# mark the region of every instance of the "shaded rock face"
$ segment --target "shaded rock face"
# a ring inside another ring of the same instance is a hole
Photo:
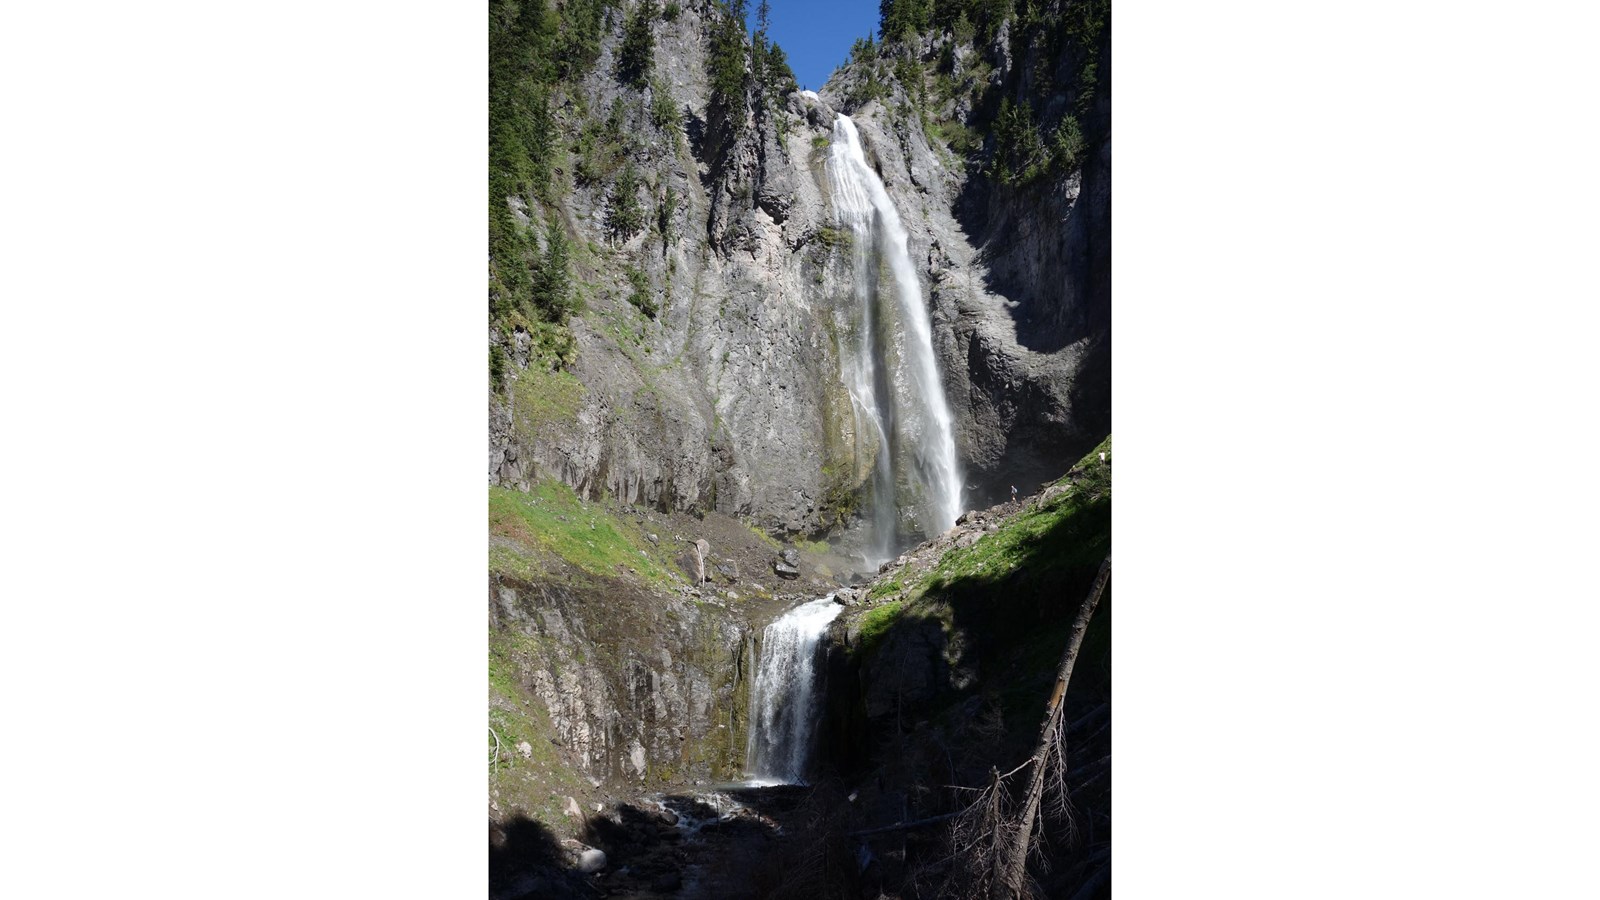
[[[490,627],[513,636],[518,645],[516,676],[545,707],[556,739],[574,767],[587,776],[620,785],[738,778],[743,768],[748,707],[747,661],[750,626],[736,611],[683,598],[645,593],[619,580],[599,586],[611,602],[601,605],[583,599],[596,591],[595,585],[531,584],[492,575],[490,586]]]
[[[603,494],[664,510],[716,510],[790,533],[822,531],[852,519],[872,466],[855,434],[839,357],[853,316],[852,253],[839,245],[824,160],[836,110],[849,113],[910,234],[909,249],[918,271],[971,502],[990,503],[1006,485],[1052,475],[1109,429],[1109,99],[1098,100],[1084,127],[1090,145],[1081,172],[1025,190],[995,187],[924,135],[902,89],[855,108],[847,98],[863,67],[853,62],[839,71],[814,101],[791,93],[770,110],[749,109],[736,137],[709,127],[705,57],[711,21],[708,5],[690,1],[675,22],[655,22],[656,69],[684,120],[681,136],[651,124],[646,94],[619,84],[613,74],[622,16],[603,38],[600,60],[572,97],[558,97],[553,110],[561,134],[572,137],[620,106],[624,132],[641,136],[628,157],[640,171],[645,218],[669,223],[667,239],[653,225],[622,241],[606,234],[609,183],[574,184],[559,213],[576,246],[573,267],[585,307],[570,322],[577,349],[567,369],[575,378],[572,407],[539,414],[537,399],[519,407],[517,383],[535,357],[528,334],[489,336],[512,360],[509,389],[490,396],[489,481],[513,487],[554,475],[590,498]],[[643,271],[659,316],[651,320],[627,302],[627,266]],[[997,78],[1032,65],[1003,51]],[[973,110],[949,108],[940,115],[970,118]],[[555,165],[568,173],[576,158]]]

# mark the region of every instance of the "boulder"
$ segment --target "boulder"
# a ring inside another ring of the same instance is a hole
[[[588,874],[597,872],[605,868],[607,860],[606,854],[599,849],[590,847],[582,850],[579,854],[576,867],[581,872]]]
[[[786,548],[780,554],[781,560],[789,566],[798,568],[800,564],[800,555],[798,551],[792,548]]]
[[[577,871],[588,874],[600,871],[606,866],[607,856],[603,851],[572,839],[562,840],[562,845],[571,864]]]
[[[789,579],[797,579],[800,575],[800,571],[796,568],[787,564],[780,559],[773,562],[773,568],[775,573],[780,576]]]
[[[1042,506],[1071,491],[1072,487],[1069,483],[1069,485],[1051,485],[1039,494],[1036,503],[1037,506]]]

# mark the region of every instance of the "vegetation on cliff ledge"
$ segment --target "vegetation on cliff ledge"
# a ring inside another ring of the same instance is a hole
[[[646,540],[638,525],[614,513],[605,503],[582,501],[571,488],[556,480],[538,482],[529,493],[491,486],[489,492],[490,535],[506,538],[509,542],[491,546],[490,570],[526,579],[541,569],[539,553],[550,553],[592,575],[616,576],[630,574],[656,584],[670,584],[672,563],[666,551]]]

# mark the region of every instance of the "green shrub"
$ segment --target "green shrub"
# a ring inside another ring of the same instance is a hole
[[[655,221],[655,229],[661,239],[663,248],[670,246],[675,240],[677,236],[673,224],[678,201],[678,197],[674,188],[668,186],[661,202],[658,206]]]
[[[746,0],[719,0],[716,4],[719,14],[713,28],[710,52],[707,56],[706,67],[711,90],[707,116],[708,126],[715,132],[728,138],[737,137],[744,127],[744,115],[748,85],[746,69]]]
[[[1009,185],[1018,185],[1030,182],[1042,174],[1050,160],[1039,132],[1034,122],[1031,106],[1025,102],[1013,104],[1009,98],[1004,98],[992,127],[996,142],[994,155],[991,162],[991,174],[998,182]]]
[[[817,230],[818,241],[831,252],[838,249],[850,247],[853,237],[851,231],[824,226]]]
[[[875,65],[866,69],[863,77],[853,84],[848,95],[848,99],[852,106],[859,107],[873,100],[888,97],[891,91],[887,83],[882,80]]]
[[[613,187],[606,221],[607,227],[614,239],[624,241],[632,237],[643,225],[643,212],[637,197],[639,183],[637,173],[630,161],[624,165]]]
[[[562,8],[561,28],[549,57],[554,63],[562,80],[571,81],[587,73],[597,60],[600,52],[600,40],[608,0],[566,0]],[[523,7],[543,5],[536,2],[524,2]]]
[[[570,286],[568,240],[557,216],[552,214],[547,225],[545,254],[535,270],[530,294],[534,304],[545,321],[564,322],[572,310],[572,298]]]
[[[505,354],[499,344],[492,344],[490,348],[490,357],[489,361],[491,384],[496,392],[502,391],[505,385],[506,363]]]
[[[920,109],[926,106],[926,89],[921,64],[908,57],[903,57],[896,62],[894,73],[896,79],[900,84],[915,107]]]
[[[652,122],[656,128],[666,131],[675,136],[681,128],[682,115],[664,80],[654,77],[650,83],[651,93],[650,114]]]
[[[976,29],[963,10],[952,25],[952,36],[954,41],[959,44],[968,45],[972,44],[976,37]]]
[[[657,316],[658,310],[653,298],[653,294],[648,277],[642,270],[630,265],[624,269],[631,288],[631,292],[628,297],[628,301],[647,316],[653,319]]]
[[[1051,168],[1055,174],[1066,174],[1077,168],[1081,162],[1086,147],[1086,143],[1078,121],[1073,116],[1065,116],[1058,125],[1053,136],[1051,151]]]
[[[934,9],[933,0],[881,0],[879,31],[884,41],[910,42],[920,32],[931,26]]]
[[[629,17],[624,29],[624,37],[618,54],[617,71],[618,77],[626,84],[641,89],[645,86],[653,61],[654,39],[650,26],[658,11],[654,0],[644,0]]]
[[[677,20],[681,12],[680,4],[675,0],[668,2],[662,12],[662,19],[667,22],[673,22]]]

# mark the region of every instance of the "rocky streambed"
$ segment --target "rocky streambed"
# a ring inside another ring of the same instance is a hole
[[[536,823],[513,824],[491,834],[491,900],[530,900],[534,898],[679,898],[685,900],[771,896],[783,869],[792,866],[795,848],[825,802],[815,789],[794,785],[761,786],[733,783],[692,790],[650,793],[585,817],[578,839],[539,838]]]

